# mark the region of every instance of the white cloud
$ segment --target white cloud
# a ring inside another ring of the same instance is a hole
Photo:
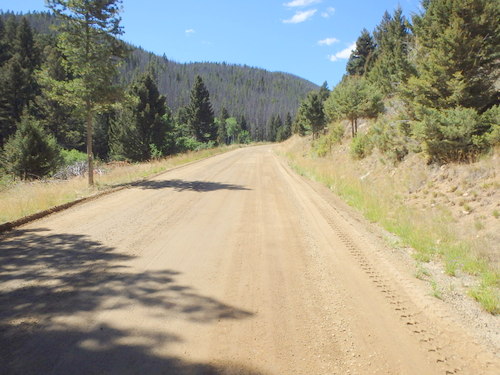
[[[187,29],[186,31],[185,29],[185,33],[188,37],[189,36],[195,33],[196,31],[193,29]]]
[[[335,43],[339,42],[339,40],[333,37],[331,38],[326,38],[317,42],[318,45],[325,45],[329,46]]]
[[[297,13],[291,18],[287,20],[283,20],[283,23],[291,23],[293,24],[300,23],[304,22],[314,16],[314,15],[317,11],[317,9],[311,9],[313,10],[295,12]]]
[[[335,10],[335,8],[331,7],[329,7],[325,10],[327,11],[322,12],[321,15],[324,18],[329,18],[334,14]]]
[[[328,59],[333,62],[343,59],[348,59],[350,56],[352,52],[356,47],[356,43],[355,42],[353,43],[343,50],[340,51],[333,55],[328,55]]]
[[[322,0],[292,0],[292,1],[288,3],[284,3],[283,5],[287,7],[303,7],[318,3],[322,2]]]

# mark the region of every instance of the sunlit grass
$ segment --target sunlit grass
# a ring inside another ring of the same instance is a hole
[[[406,205],[399,196],[396,182],[389,178],[381,180],[367,182],[354,171],[353,161],[336,154],[334,162],[331,157],[321,158],[312,157],[303,149],[292,148],[282,152],[292,168],[300,174],[324,184],[351,206],[360,211],[369,221],[377,223],[400,238],[403,244],[415,250],[413,255],[416,261],[425,263],[433,260],[442,261],[446,275],[454,276],[460,271],[479,277],[480,284],[469,292],[487,311],[496,315],[500,310],[500,302],[498,296],[500,276],[498,270],[493,270],[487,260],[478,256],[477,246],[481,246],[475,238],[468,241],[460,240],[451,225],[452,219],[448,213],[435,210],[419,210]]]
[[[0,223],[8,222],[49,209],[56,206],[73,201],[80,198],[87,197],[102,191],[111,189],[117,186],[137,181],[185,164],[235,149],[239,146],[230,146],[185,153],[155,161],[120,166],[102,167],[107,170],[104,174],[95,176],[95,186],[89,189],[86,177],[78,177],[67,180],[56,180],[10,183],[4,183],[0,188]]]

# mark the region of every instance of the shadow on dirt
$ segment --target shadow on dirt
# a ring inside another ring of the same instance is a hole
[[[192,191],[201,192],[207,192],[219,190],[251,190],[243,186],[237,185],[204,181],[188,181],[176,179],[174,180],[163,180],[157,181],[153,180],[147,181],[143,181],[136,184],[134,186],[144,189],[166,189],[170,188],[180,192],[188,190]]]
[[[124,264],[131,256],[119,254],[113,249],[82,235],[76,234],[52,234],[46,229],[41,228],[33,230],[16,230],[0,238],[0,359],[0,374],[103,374],[245,374],[258,375],[262,373],[233,364],[213,365],[187,362],[175,357],[155,355],[155,348],[182,341],[182,337],[161,333],[164,329],[153,331],[119,329],[114,326],[93,323],[91,312],[104,311],[111,314],[116,309],[128,310],[145,307],[153,314],[164,316],[169,324],[178,320],[186,320],[205,325],[225,319],[246,319],[254,314],[197,293],[191,287],[179,284],[176,280],[179,273],[173,270],[134,272]],[[78,324],[71,324],[73,317],[77,317]],[[81,321],[88,322],[82,327]]]

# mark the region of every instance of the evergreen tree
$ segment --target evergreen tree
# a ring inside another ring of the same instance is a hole
[[[291,136],[292,124],[292,118],[289,112],[288,112],[286,116],[285,122],[283,124],[278,130],[277,134],[276,139],[279,142],[283,141],[287,139]]]
[[[200,76],[196,76],[195,82],[191,92],[191,99],[189,107],[189,118],[188,123],[191,130],[192,134],[198,142],[202,142],[215,141],[217,137],[217,128],[214,122],[214,115],[210,99],[209,93]]]
[[[373,39],[369,32],[365,29],[363,29],[361,34],[356,43],[356,48],[351,54],[346,67],[347,71],[349,75],[357,75],[361,76],[368,72],[371,68],[373,64],[373,60],[375,48],[375,44]]]
[[[320,96],[321,95],[317,92],[314,91],[309,93],[303,103],[304,105],[304,116],[306,124],[312,131],[313,135],[313,139],[317,138],[319,133],[325,126],[326,120],[323,107],[323,103]]]
[[[9,58],[10,57],[8,51],[8,44],[5,38],[5,26],[3,21],[0,17],[0,69],[2,66]]]
[[[319,94],[318,94],[322,102],[326,101],[330,94],[330,90],[328,88],[328,83],[325,81],[322,85],[319,90]]]
[[[306,112],[308,111],[308,107],[306,103],[306,99],[302,100],[297,111],[294,122],[293,121],[292,132],[294,134],[298,134],[302,136],[304,136],[307,132],[311,130],[310,125],[308,119],[307,121]]]
[[[415,74],[409,60],[409,55],[410,35],[408,27],[408,22],[402,14],[402,10],[399,6],[392,16],[386,11],[381,22],[376,28],[374,35],[377,46],[376,51],[376,60],[373,67],[368,76],[370,81],[381,90],[383,94],[388,95],[396,92],[402,84],[406,83],[410,75]]]
[[[290,112],[287,112],[286,118],[284,124],[284,129],[283,133],[282,140],[288,139],[291,136],[292,132],[292,127],[293,121]]]
[[[239,137],[241,132],[241,128],[237,121],[235,117],[230,117],[225,120],[225,123],[227,131],[228,144],[232,144],[239,141]]]
[[[277,115],[272,116],[270,120],[268,137],[267,138],[268,141],[275,142],[277,139],[277,137],[279,130],[282,126],[282,120],[279,114],[275,114]]]
[[[29,107],[33,102],[38,91],[38,87],[34,73],[39,66],[40,59],[38,51],[34,43],[32,31],[26,19],[22,18],[20,25],[13,21],[7,23],[7,28],[4,32],[4,37],[14,37],[10,40],[4,40],[3,45],[6,49],[0,55],[9,56],[9,59],[3,64],[0,76],[0,147],[4,143],[9,136],[15,132],[16,122],[18,122],[25,108]]]
[[[7,142],[4,147],[4,167],[6,171],[22,179],[26,179],[41,178],[55,171],[60,164],[60,150],[55,139],[52,135],[47,134],[43,127],[35,120],[31,117],[24,115],[21,120],[16,132]]]
[[[353,139],[357,133],[357,123],[359,118],[364,117],[374,117],[383,110],[383,105],[381,101],[381,96],[372,86],[368,84],[364,78],[356,76],[351,77],[347,76],[332,92],[330,96],[325,103],[325,112],[327,117],[331,121],[346,119],[350,120],[351,124],[352,135]]]
[[[249,130],[246,118],[244,115],[241,115],[238,122],[240,124],[242,131],[247,131]]]
[[[81,117],[75,114],[72,105],[63,101],[57,100],[52,96],[50,91],[45,89],[42,84],[41,93],[35,100],[36,116],[42,125],[54,135],[59,145],[66,149],[76,149],[80,151],[85,151],[85,125]],[[63,65],[63,57],[60,50],[56,48],[55,41],[51,41],[43,50],[42,57],[43,63],[38,76],[45,77],[51,81],[60,82],[69,81],[71,78],[67,72]]]
[[[52,81],[52,87],[55,95],[60,101],[73,103],[84,115],[86,124],[88,167],[88,175],[89,185],[93,185],[93,127],[95,115],[109,104],[117,100],[119,90],[113,83],[119,58],[124,56],[125,52],[124,44],[115,38],[123,33],[120,24],[121,20],[119,16],[121,0],[90,1],[86,0],[47,0],[47,4],[60,20],[58,45],[65,57],[65,68],[73,75],[74,79],[66,82]]]
[[[130,92],[130,103],[122,113],[120,121],[113,121],[114,144],[112,148],[115,156],[120,156],[133,161],[143,161],[166,154],[169,150],[166,149],[166,138],[169,131],[169,124],[165,117],[167,113],[166,98],[160,94],[151,73],[147,73],[132,85]]]
[[[221,111],[221,114],[218,120],[218,132],[217,141],[219,145],[227,144],[228,143],[227,136],[226,121],[229,117],[229,115],[225,107],[223,107]]]
[[[458,106],[477,109],[481,112],[499,102],[499,95],[495,85],[499,78],[500,70],[500,61],[498,49],[500,42],[500,7],[497,0],[429,0],[424,3],[425,13],[413,17],[417,53],[416,64],[418,75],[409,79],[408,94],[415,105],[441,109],[452,108]]]

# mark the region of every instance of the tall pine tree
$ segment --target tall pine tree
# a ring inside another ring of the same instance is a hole
[[[419,75],[409,80],[408,92],[416,106],[447,109],[459,106],[476,109],[481,112],[499,102],[499,94],[495,86],[500,74],[500,59],[499,55],[500,37],[500,7],[497,0],[429,0],[424,2],[425,13],[413,17],[417,53],[416,66]]]
[[[362,76],[370,70],[373,64],[374,53],[375,49],[375,43],[372,37],[369,32],[364,28],[356,42],[356,48],[351,54],[346,67],[347,71],[349,75],[357,75]]]
[[[54,93],[61,101],[70,102],[84,115],[86,124],[88,167],[88,177],[89,185],[93,185],[93,128],[95,116],[104,108],[117,100],[119,92],[118,87],[113,84],[113,80],[117,72],[117,66],[120,58],[126,54],[124,44],[116,38],[123,33],[120,23],[121,0],[104,0],[100,1],[78,0],[47,0],[47,5],[60,20],[58,45],[65,57],[66,68],[73,75],[74,79],[66,82],[53,81],[52,86]]]
[[[120,121],[113,123],[113,133],[114,137],[113,152],[116,156],[120,156],[133,161],[144,161],[160,154],[167,154],[169,150],[165,147],[169,145],[166,138],[167,134],[170,130],[169,123],[166,118],[167,111],[166,100],[165,96],[161,95],[151,73],[147,73],[132,85],[130,92],[130,104],[123,112]]]
[[[188,124],[195,139],[200,142],[216,141],[217,137],[217,127],[214,121],[214,114],[210,100],[210,96],[208,91],[200,76],[196,76],[195,82],[192,89],[190,99]]]
[[[387,95],[395,93],[408,79],[414,72],[409,60],[409,51],[411,39],[408,22],[402,13],[402,8],[397,8],[392,16],[386,11],[381,22],[376,28],[374,32],[374,37],[377,45],[376,52],[376,60],[372,69],[368,75],[369,80],[380,89],[383,94]]]

